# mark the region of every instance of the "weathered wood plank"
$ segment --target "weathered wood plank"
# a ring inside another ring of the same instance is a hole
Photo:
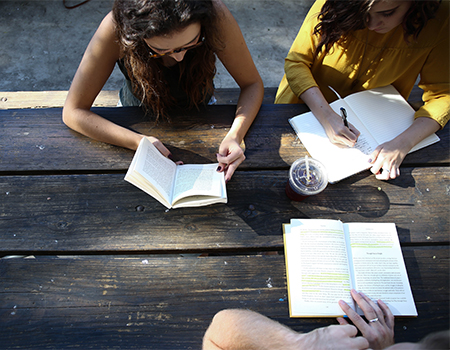
[[[11,109],[34,108],[46,108],[63,107],[68,92],[67,90],[59,91],[20,91],[0,92],[0,109]],[[96,98],[93,104],[96,107],[116,107],[119,99],[118,95],[119,91],[117,90],[112,91],[102,90]]]
[[[334,319],[317,318],[309,319],[289,319],[288,308],[284,256],[253,256],[183,257],[145,256],[139,257],[110,257],[100,256],[59,258],[39,257],[35,259],[0,259],[0,315],[2,322],[0,333],[3,347],[21,349],[60,348],[112,348],[121,346],[130,349],[199,349],[202,336],[214,314],[223,308],[247,308],[264,314],[302,332],[337,323]],[[396,318],[396,341],[417,341],[430,332],[449,328],[449,270],[448,247],[420,248],[403,248],[404,257],[419,315],[419,318]]]
[[[401,179],[388,182],[380,182],[367,172],[328,187],[325,191],[302,202],[291,202],[284,193],[288,170],[272,171],[238,172],[227,185],[229,204],[218,204],[206,207],[169,210],[147,194],[123,180],[123,174],[97,175],[20,176],[0,176],[0,254],[12,254],[40,252],[57,252],[67,254],[71,252],[122,251],[164,251],[250,249],[258,250],[279,249],[283,246],[281,224],[288,222],[292,218],[320,218],[339,219],[345,222],[396,222],[401,242],[407,244],[449,242],[450,172],[449,168],[404,168]]]
[[[61,121],[61,109],[30,109],[26,110],[0,110],[0,172],[39,171],[87,171],[124,170],[128,168],[134,152],[122,148],[91,140],[67,128]],[[145,134],[156,136],[167,145],[176,159],[182,160],[186,163],[198,163],[215,162],[217,150],[223,138],[228,131],[234,117],[235,105],[210,106],[198,112],[178,111],[173,123],[160,122],[156,127],[154,122],[145,119],[140,108],[98,108],[94,110],[103,116],[117,123]],[[238,168],[242,170],[259,168],[270,169],[286,168],[296,159],[307,154],[303,146],[296,137],[287,120],[291,117],[305,111],[306,107],[302,105],[263,105],[245,140],[247,160]],[[441,142],[407,156],[403,165],[440,164],[450,164],[449,143],[450,145],[449,124],[439,134]]]
[[[0,92],[0,109],[42,108],[48,108],[63,107],[68,91],[12,91],[10,92]],[[217,100],[217,104],[237,104],[240,92],[240,88],[221,88],[215,90],[214,94]],[[92,105],[95,107],[117,107],[119,90],[108,91],[102,89]],[[407,101],[417,109],[422,103],[421,99],[423,91],[416,85],[413,89]],[[278,87],[264,87],[264,93],[263,104],[273,104]]]
[[[22,91],[0,92],[0,109],[12,109],[35,108],[48,108],[63,107],[68,93],[68,91],[62,91]],[[119,90],[108,91],[103,89],[96,98],[93,104],[94,107],[116,107],[119,99]],[[236,104],[238,100],[240,92],[240,88],[224,88],[220,89],[216,89],[214,95],[218,104]],[[265,88],[263,103],[268,104],[273,104],[277,88],[273,87]]]

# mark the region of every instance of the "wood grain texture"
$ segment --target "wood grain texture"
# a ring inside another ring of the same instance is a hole
[[[222,256],[199,258],[190,256],[90,257],[38,257],[34,259],[0,259],[0,313],[2,324],[0,335],[3,347],[20,349],[61,348],[78,348],[175,349],[199,349],[202,336],[214,314],[223,308],[247,308],[264,314],[301,332],[336,323],[333,318],[289,319],[284,259],[283,255],[269,256],[251,255],[247,256]],[[449,328],[448,305],[449,264],[447,247],[421,248],[403,248],[404,256],[418,311],[419,318],[396,318],[396,341],[417,341],[430,332]]]
[[[16,109],[39,108],[48,108],[63,107],[68,93],[68,91],[63,91],[16,91],[0,92],[0,109]],[[93,104],[94,107],[116,107],[119,99],[119,90],[102,90],[96,98]],[[222,88],[220,89],[215,89],[214,94],[218,104],[231,104],[236,105],[239,98],[240,88]],[[277,87],[265,87],[264,92],[263,104],[272,104],[274,101]]]
[[[123,174],[96,175],[14,176],[0,176],[0,238],[2,242],[0,254],[44,252],[71,252],[170,251],[182,251],[187,250],[202,251],[239,249],[259,250],[283,249],[281,224],[289,222],[290,218],[316,218],[339,219],[345,222],[395,222],[402,244],[414,243],[433,244],[449,242],[449,218],[450,198],[447,191],[450,186],[450,172],[448,168],[433,168],[406,168],[398,181],[380,182],[367,172],[333,185],[329,185],[325,191],[302,202],[291,202],[284,193],[287,176],[287,170],[237,172],[227,186],[229,202],[200,208],[185,208],[169,210],[147,194],[123,180]]]
[[[64,125],[61,118],[61,109],[0,110],[0,172],[61,171],[126,171],[135,152],[89,139],[71,130]],[[207,163],[216,161],[216,153],[234,118],[235,106],[231,105],[207,106],[199,112],[176,111],[171,123],[161,122],[157,125],[151,120],[145,118],[140,108],[94,108],[93,110],[110,120],[141,133],[159,138],[172,151],[175,160],[182,160],[186,163]],[[238,170],[288,168],[296,159],[308,154],[288,123],[288,119],[307,110],[304,105],[263,105],[256,119],[244,140],[246,160]],[[430,164],[450,164],[450,150],[449,124],[444,129],[438,132],[441,142],[408,155],[403,162],[403,166]]]
[[[263,105],[245,140],[247,158],[227,185],[229,203],[199,208],[168,210],[151,197],[122,179],[135,152],[91,140],[68,129],[61,121],[61,109],[0,109],[0,258],[0,347],[21,349],[112,348],[135,349],[199,349],[203,334],[215,313],[223,308],[248,308],[266,315],[302,332],[337,323],[332,319],[290,319],[288,315],[284,256],[259,254],[264,251],[276,251],[283,255],[282,224],[293,218],[320,218],[337,219],[347,222],[394,222],[397,227],[419,317],[396,319],[396,341],[417,341],[430,332],[449,328],[449,232],[450,186],[449,125],[439,132],[441,142],[407,156],[401,169],[402,176],[392,181],[378,181],[367,171],[327,187],[325,191],[302,202],[290,202],[284,192],[289,166],[296,159],[307,154],[286,119],[306,111],[302,105]],[[124,126],[161,139],[177,158],[187,163],[207,163],[216,161],[215,153],[234,119],[235,105],[210,106],[198,112],[176,111],[172,123],[162,122],[156,125],[136,108],[98,108],[94,110],[105,117]],[[8,258],[13,255],[26,255],[30,259]]]
[[[10,91],[6,92],[0,92],[0,109],[15,109],[38,108],[48,108],[63,107],[68,91]],[[214,90],[214,95],[218,104],[231,104],[236,105],[238,101],[240,92],[240,88],[222,88]],[[92,105],[95,107],[117,107],[119,90],[108,91],[102,89]],[[416,85],[415,85],[407,101],[416,109],[420,107],[423,103],[421,99],[423,91]],[[265,87],[264,90],[263,104],[273,104],[278,87]]]

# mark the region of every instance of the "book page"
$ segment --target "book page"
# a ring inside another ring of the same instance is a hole
[[[218,198],[223,198],[225,185],[224,182],[224,172],[220,173],[216,171],[218,164],[214,164],[190,165],[181,165],[177,166],[177,172],[175,178],[175,184],[173,194],[173,203],[177,203],[180,199],[184,198],[190,201],[200,201],[202,200],[201,196],[213,197]],[[193,198],[186,198],[191,196]]]
[[[285,242],[286,264],[288,279],[288,291],[291,317],[312,316],[330,316],[344,315],[338,303],[341,298],[353,306],[353,302],[350,293],[351,288],[349,270],[344,233],[341,222],[332,220],[291,220],[291,225],[286,225],[284,237]]]
[[[124,179],[152,196],[168,208],[170,208],[170,195],[172,190],[176,167],[175,163],[163,156],[158,150],[147,138],[143,138],[140,143]]]
[[[176,164],[166,157],[162,155],[159,151],[148,139],[144,138],[147,142],[144,143],[145,147],[143,147],[144,154],[138,161],[137,171],[150,181],[155,188],[164,196],[168,198],[171,198],[173,184],[176,171]]]
[[[288,120],[299,137],[301,141],[312,157],[320,161],[327,169],[329,182],[334,183],[352,175],[367,169],[371,166],[368,162],[368,156],[377,146],[376,142],[370,135],[362,123],[360,123],[356,116],[344,100],[338,100],[329,105],[336,113],[340,114],[340,107],[344,107],[347,111],[348,121],[354,125],[361,133],[358,140],[357,144],[353,147],[338,146],[331,143],[324,129],[312,112],[305,113]]]
[[[351,108],[358,116],[377,142],[379,144],[392,140],[411,126],[414,120],[414,110],[392,85],[377,88],[360,92],[347,96],[345,100]],[[430,144],[440,140],[434,133],[412,149],[411,152]]]
[[[362,292],[375,301],[380,298],[387,304],[394,315],[413,316],[417,316],[417,313],[414,302],[401,249],[394,223],[350,223],[343,226],[347,226],[353,266],[355,285],[355,289]]]

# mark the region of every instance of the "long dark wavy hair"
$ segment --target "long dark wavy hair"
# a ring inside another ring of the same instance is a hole
[[[373,5],[378,0],[327,0],[318,16],[319,22],[314,29],[314,34],[320,36],[320,40],[315,52],[317,56],[324,49],[325,53],[329,52],[334,43],[338,42],[346,38],[350,32],[366,28],[367,22],[368,14]],[[402,25],[404,32],[405,41],[408,42],[410,37],[415,41],[429,19],[434,18],[440,4],[441,0],[410,0],[411,5],[403,20]]]
[[[161,116],[168,118],[167,110],[174,106],[174,100],[162,75],[162,58],[150,58],[150,51],[144,40],[152,37],[175,33],[194,23],[200,23],[205,39],[203,45],[191,51],[186,52],[184,59],[180,63],[180,85],[189,98],[190,107],[199,107],[213,92],[213,78],[216,72],[216,52],[222,49],[223,45],[217,32],[217,12],[211,0],[115,0],[113,7],[113,17],[115,22],[117,35],[124,59],[124,64],[134,89],[133,93],[140,99],[146,112],[151,110],[157,119]]]

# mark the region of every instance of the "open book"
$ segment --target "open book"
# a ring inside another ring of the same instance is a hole
[[[217,203],[227,203],[227,195],[223,172],[220,173],[216,171],[218,164],[203,164],[177,165],[172,161],[161,154],[157,148],[146,138],[142,138],[140,143],[124,179],[136,186],[156,199],[168,208],[191,207],[202,206]]]
[[[340,116],[340,108],[344,107],[347,111],[348,119],[361,133],[355,146],[342,148],[330,142],[323,127],[315,117],[311,111],[289,119],[291,125],[312,157],[320,161],[327,169],[329,182],[334,183],[362,171],[369,169],[372,165],[368,163],[369,156],[378,145],[393,139],[402,133],[413,123],[415,111],[397,91],[392,85],[355,93],[342,99],[340,98],[329,105]],[[410,150],[412,152],[439,141],[438,135],[432,134]]]
[[[290,317],[329,317],[342,316],[343,312],[338,304],[338,300],[344,300],[361,315],[363,314],[351,297],[350,290],[354,289],[362,292],[375,301],[380,299],[387,304],[395,316],[418,316],[413,298],[396,230],[395,223],[351,223],[345,224],[337,220],[313,219],[292,219],[290,224],[283,224],[286,267],[288,287]]]

